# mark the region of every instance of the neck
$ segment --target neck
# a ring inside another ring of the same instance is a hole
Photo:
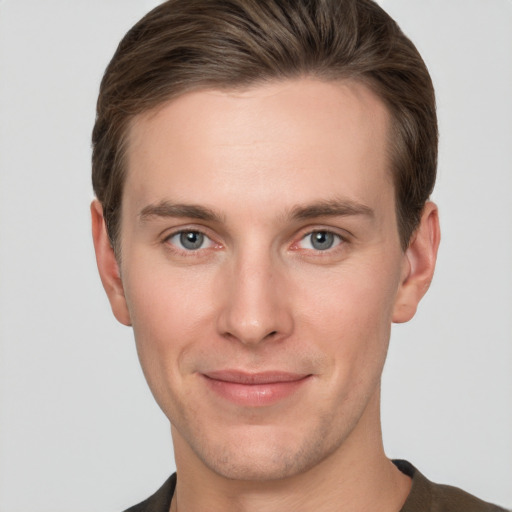
[[[228,479],[209,469],[197,458],[183,438],[173,428],[173,438],[178,478],[176,491],[171,511],[196,512],[207,510],[211,512],[252,512],[264,510],[268,512],[304,512],[314,510],[318,512],[330,512],[339,511],[362,512],[378,510],[382,512],[399,512],[410,490],[411,480],[400,472],[385,455],[382,442],[379,405],[380,397],[378,392],[372,399],[357,425],[340,447],[317,465],[302,473],[278,480],[264,481],[244,481]]]

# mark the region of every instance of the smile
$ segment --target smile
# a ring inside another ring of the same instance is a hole
[[[259,407],[272,405],[292,395],[311,378],[312,374],[298,374],[276,371],[256,373],[249,373],[232,370],[213,371],[202,375],[208,387],[219,396],[237,405],[249,407]]]

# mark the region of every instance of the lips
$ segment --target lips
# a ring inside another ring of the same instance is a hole
[[[257,407],[268,406],[284,400],[294,394],[310,380],[311,375],[277,371],[270,371],[254,373],[250,373],[234,370],[211,371],[203,374],[206,384],[216,395],[237,405],[249,407]]]

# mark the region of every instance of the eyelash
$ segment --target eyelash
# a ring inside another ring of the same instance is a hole
[[[197,228],[191,228],[187,229],[179,229],[168,234],[162,239],[168,250],[179,253],[180,256],[197,256],[202,251],[206,249],[218,248],[221,245],[217,243],[204,231]],[[202,236],[205,240],[203,241],[209,241],[208,247],[200,247],[196,249],[189,249],[179,246],[178,243],[172,243],[171,240],[176,237],[180,237],[188,234],[193,234]]]
[[[208,249],[223,247],[218,243],[202,229],[194,228],[188,229],[180,229],[168,234],[163,238],[163,242],[168,249],[183,256],[188,256],[195,257],[201,252]],[[310,251],[318,257],[327,256],[338,250],[340,245],[341,246],[348,242],[345,237],[334,231],[329,229],[311,229],[302,233],[299,239],[291,244],[290,249],[300,251]],[[195,234],[205,238],[203,241],[209,241],[208,247],[199,247],[196,249],[190,249],[179,247],[178,243],[172,243],[171,240],[176,237],[188,234]],[[324,249],[317,249],[313,247],[304,248],[298,246],[309,237],[313,237],[316,234],[321,234],[333,237],[333,245]]]
[[[308,232],[296,243],[298,244],[310,238],[310,245],[313,247],[307,248],[320,252],[326,252],[337,247],[345,241],[342,236],[332,231],[325,229],[319,229]],[[315,241],[319,242],[319,239],[314,240],[314,235],[320,235],[327,236],[329,242],[331,242],[329,246],[324,249],[319,249],[314,247]]]
[[[312,258],[318,261],[324,261],[329,262],[333,258],[338,258],[342,256],[347,247],[346,245],[349,241],[347,236],[341,234],[335,230],[328,228],[309,228],[303,231],[302,233],[290,247],[291,251],[297,252],[298,257],[307,259]],[[309,245],[312,246],[311,237],[316,234],[331,235],[334,239],[333,245],[323,250],[312,247],[308,248],[301,247],[305,240],[310,239]]]

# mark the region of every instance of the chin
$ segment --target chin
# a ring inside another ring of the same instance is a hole
[[[222,442],[204,444],[194,450],[204,465],[218,475],[231,480],[250,481],[271,481],[284,479],[306,472],[320,462],[336,449],[335,442],[332,447],[326,444],[327,436],[308,436],[301,439],[283,432],[275,433],[260,431],[256,436],[254,432],[244,436],[226,436]],[[322,440],[314,443],[311,439]]]
[[[266,456],[249,454],[244,457],[228,458],[222,457],[203,461],[211,470],[220,476],[232,480],[260,482],[265,481],[273,481],[288,478],[300,473],[307,471],[314,463],[307,464],[306,461],[301,460],[294,457],[283,457],[283,453],[277,452],[271,456]]]

